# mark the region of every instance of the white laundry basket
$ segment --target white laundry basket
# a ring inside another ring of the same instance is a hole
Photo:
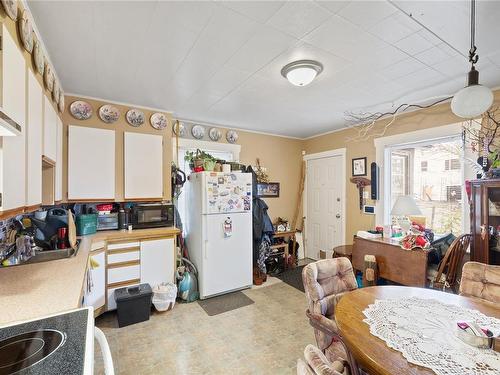
[[[177,294],[177,286],[172,283],[163,283],[158,285],[153,288],[153,296],[152,301],[155,307],[159,311],[166,311],[170,310],[174,307]]]

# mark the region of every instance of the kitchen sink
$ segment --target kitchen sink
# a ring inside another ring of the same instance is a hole
[[[51,250],[37,251],[34,256],[27,261],[21,264],[27,264],[43,262],[55,260],[62,259],[70,258],[74,256],[78,253],[80,242],[78,239],[75,248],[71,248]]]

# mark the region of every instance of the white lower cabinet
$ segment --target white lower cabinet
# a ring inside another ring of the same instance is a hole
[[[140,264],[141,272],[141,283],[149,283],[152,288],[157,285],[166,282],[174,282],[175,255],[173,238],[165,238],[167,239],[149,240],[141,241],[140,247],[141,255],[141,260]]]
[[[106,269],[105,254],[104,250],[95,254],[91,254],[90,257],[99,265],[94,268],[89,268],[87,272],[90,272],[92,282],[92,286],[89,291],[87,287],[84,300],[84,306],[93,306],[95,310],[100,308],[104,306],[106,301],[105,299],[106,283]]]
[[[175,259],[174,238],[164,238],[151,240],[145,239],[138,242],[116,243],[109,243],[107,246],[107,270],[106,268],[107,280],[106,291],[107,311],[116,309],[115,297],[114,293],[116,289],[137,285],[140,283],[149,283],[152,288],[157,285],[166,282],[174,282]]]

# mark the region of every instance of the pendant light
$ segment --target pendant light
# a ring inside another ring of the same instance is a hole
[[[282,76],[288,80],[292,84],[296,86],[305,86],[309,84],[322,72],[323,68],[322,64],[316,61],[310,60],[298,60],[290,63],[284,66],[281,71]]]
[[[478,61],[479,57],[476,53],[477,49],[475,45],[475,0],[471,0],[471,45],[469,53],[469,61],[471,64],[471,69],[468,74],[467,86],[455,94],[451,102],[451,108],[453,113],[458,116],[464,118],[469,119],[477,117],[481,115],[490,108],[493,102],[493,92],[487,87],[479,84],[479,72],[475,69],[475,65]]]

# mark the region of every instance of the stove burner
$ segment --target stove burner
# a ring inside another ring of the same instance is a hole
[[[19,334],[0,341],[0,375],[7,375],[14,374],[20,371],[36,364],[49,356],[56,351],[59,347],[63,345],[65,341],[65,335],[60,331],[49,329],[40,330]]]

